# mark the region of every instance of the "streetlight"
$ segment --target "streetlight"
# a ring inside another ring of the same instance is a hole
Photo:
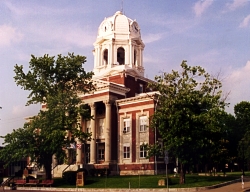
[[[244,137],[241,141],[242,147],[242,152],[243,158],[242,165],[243,163],[242,170],[242,175],[244,176],[245,175],[244,170],[244,157],[245,159],[244,154]]]

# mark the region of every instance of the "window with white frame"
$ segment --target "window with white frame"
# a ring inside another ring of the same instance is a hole
[[[86,133],[90,133],[91,131],[90,121],[86,121]]]
[[[123,154],[124,158],[130,158],[130,145],[129,144],[125,144],[123,147],[123,152],[124,156]]]
[[[141,144],[140,147],[140,158],[146,158],[147,156],[147,152],[145,148],[146,148],[145,145]]]
[[[104,160],[104,149],[99,149],[98,152],[98,160]]]
[[[140,116],[139,119],[139,131],[141,132],[145,132],[147,130],[148,124],[148,117],[146,116]]]
[[[99,136],[103,136],[104,132],[104,119],[102,118],[98,120],[98,130]]]
[[[128,119],[124,119],[123,122],[123,133],[131,132],[130,131],[130,126],[131,122],[130,124],[130,119],[126,118]]]

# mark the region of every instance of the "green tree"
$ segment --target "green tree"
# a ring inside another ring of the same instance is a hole
[[[246,101],[241,101],[241,102],[235,105],[234,107],[234,111],[237,124],[235,127],[235,131],[238,133],[234,135],[236,136],[238,147],[238,154],[240,159],[242,159],[242,170],[244,170],[245,162],[246,160],[247,162],[250,158],[249,147],[250,149],[250,142],[249,138],[250,134],[250,102]]]
[[[248,168],[250,156],[250,138],[249,140],[250,135],[250,131],[247,131],[242,139],[239,141],[238,146],[238,151],[239,159],[242,160],[241,164],[241,168],[244,176],[244,171],[246,170],[246,166],[247,164],[247,168]]]
[[[70,143],[78,139],[83,141],[90,138],[91,135],[80,130],[80,118],[91,119],[88,109],[84,107],[83,102],[78,96],[79,93],[87,93],[95,88],[91,80],[93,73],[84,71],[83,65],[86,61],[85,56],[75,55],[70,53],[66,56],[58,55],[57,58],[46,54],[42,57],[36,57],[32,54],[29,67],[29,71],[25,73],[22,65],[16,65],[14,70],[16,74],[14,78],[17,85],[30,92],[28,98],[27,105],[39,103],[46,105],[46,109],[42,109],[36,116],[30,118],[30,122],[24,124],[23,128],[17,129],[3,137],[5,147],[0,152],[0,157],[4,162],[8,163],[19,160],[26,157],[30,157],[32,162],[36,162],[38,167],[44,166],[47,180],[51,178],[51,170],[52,156],[55,154],[58,159],[65,157],[65,149]]]
[[[225,101],[222,97],[222,91],[220,90],[222,86],[221,82],[217,79],[206,73],[204,69],[198,66],[194,67],[188,66],[184,60],[181,65],[182,69],[180,72],[172,70],[172,73],[164,73],[163,75],[155,77],[155,82],[150,85],[151,88],[159,92],[158,102],[158,106],[152,118],[152,127],[156,127],[164,142],[164,149],[169,151],[172,154],[179,159],[181,167],[179,167],[180,173],[180,184],[185,183],[185,178],[186,166],[195,162],[197,162],[205,156],[207,151],[215,150],[218,142],[221,138],[221,123],[219,119],[220,114],[224,111]]]
[[[225,164],[228,164],[230,169],[233,169],[234,164],[232,163],[237,162],[237,145],[238,141],[235,139],[237,134],[237,130],[235,130],[236,121],[234,116],[231,114],[224,111],[220,114],[219,119],[221,130],[221,139],[217,141],[216,148],[209,152],[207,159],[211,159],[212,165],[214,167],[218,169],[221,169],[225,171]]]
[[[244,134],[248,131],[250,131],[250,102],[246,101],[241,101],[241,102],[235,105],[234,108],[235,117],[237,122],[237,126],[236,128],[239,134],[240,134],[240,138],[238,138],[239,140],[243,138]]]

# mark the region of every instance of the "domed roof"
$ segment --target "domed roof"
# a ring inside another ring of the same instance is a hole
[[[117,11],[113,16],[106,18],[102,21],[98,29],[98,34],[97,39],[107,37],[113,36],[116,34],[130,35],[132,39],[133,38],[136,38],[141,37],[140,33],[140,29],[138,23],[137,24],[136,20],[133,20],[124,15],[123,14],[121,11]]]

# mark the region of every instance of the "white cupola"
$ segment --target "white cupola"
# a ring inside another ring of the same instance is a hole
[[[97,38],[94,44],[94,48],[93,52],[94,56],[94,69],[95,77],[102,77],[106,76],[122,71],[132,71],[138,75],[144,77],[143,56],[143,51],[145,46],[141,39],[140,28],[136,20],[132,20],[124,15],[119,11],[112,16],[104,19],[100,25],[98,29],[98,33]]]

